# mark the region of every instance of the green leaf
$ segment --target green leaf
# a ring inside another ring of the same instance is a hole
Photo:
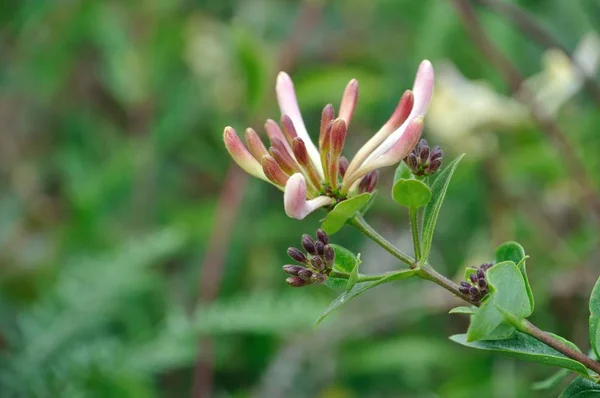
[[[509,321],[518,321],[531,315],[532,309],[527,292],[525,281],[522,274],[517,267],[512,261],[505,261],[491,267],[486,273],[486,277],[492,291],[492,297],[494,305]]]
[[[469,342],[472,342],[480,340],[492,340],[505,339],[514,333],[515,329],[512,325],[507,324],[504,316],[496,307],[493,302],[494,301],[492,296],[488,296],[477,310],[471,317],[470,324],[466,335]]]
[[[478,308],[474,306],[460,306],[458,307],[452,308],[449,312],[449,314],[474,314]]]
[[[316,322],[315,327],[333,311],[342,305],[362,294],[368,290],[382,284],[398,280],[406,279],[416,274],[416,270],[410,269],[392,272],[383,275],[382,278],[375,281],[359,283],[353,286],[351,290],[343,293],[331,302],[321,315]]]
[[[465,346],[489,351],[500,352],[519,359],[532,361],[554,366],[565,368],[586,376],[588,375],[587,368],[581,363],[565,356],[559,352],[530,336],[520,332],[515,332],[510,338],[502,340],[469,342],[465,334],[450,336],[451,340]]]
[[[339,231],[344,226],[346,222],[362,209],[369,201],[372,195],[372,194],[366,192],[357,196],[338,203],[327,215],[323,221],[322,226],[323,230],[328,234],[333,234]]]
[[[422,257],[419,263],[422,265],[426,263],[431,249],[433,236],[436,223],[443,201],[451,179],[455,171],[458,164],[465,154],[458,157],[454,160],[445,168],[441,171],[432,185],[431,190],[432,195],[430,200],[425,207],[423,219],[423,232]]]
[[[341,246],[336,244],[330,243],[330,246],[334,249],[335,255],[335,259],[333,269],[334,271],[345,272],[352,272],[356,265],[357,261],[357,257],[349,250]]]
[[[404,161],[402,161],[398,166],[395,171],[394,178],[394,185],[400,179],[410,179],[414,178],[414,177],[411,171]]]
[[[395,183],[392,190],[392,198],[400,205],[411,208],[418,208],[427,204],[431,197],[431,191],[427,185],[420,181],[415,179],[398,179]]]
[[[519,243],[510,241],[503,244],[498,247],[495,254],[496,262],[511,261],[516,264],[522,274],[525,281],[526,289],[532,310],[534,309],[534,299],[526,271],[526,256],[524,248]]]
[[[347,282],[346,291],[348,292],[355,286],[358,281],[359,277],[359,267],[361,263],[360,256],[360,254],[358,254],[353,270],[351,272]]]
[[[590,297],[589,306],[590,313],[589,322],[589,334],[591,346],[593,350],[597,357],[600,357],[600,288],[600,277],[596,283],[593,289]]]
[[[558,398],[596,398],[600,397],[600,385],[592,381],[582,377],[576,377],[569,385],[561,394]]]
[[[375,190],[371,192],[371,196],[366,204],[360,211],[361,214],[364,215],[368,212],[374,203],[378,194],[378,190],[376,188]]]
[[[564,368],[559,370],[547,378],[543,380],[533,383],[531,387],[533,391],[534,390],[545,390],[552,389],[559,385],[562,380],[569,374],[569,370]]]
[[[341,278],[333,277],[328,277],[325,283],[325,286],[332,289],[336,290],[341,289],[345,289],[349,280]]]

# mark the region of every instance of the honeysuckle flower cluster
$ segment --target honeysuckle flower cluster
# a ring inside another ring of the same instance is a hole
[[[311,139],[303,121],[292,80],[284,71],[279,73],[276,84],[276,94],[281,113],[280,125],[270,119],[266,121],[265,129],[271,145],[268,150],[254,129],[248,128],[245,135],[246,147],[242,142],[233,128],[228,126],[224,131],[225,146],[235,162],[248,173],[274,185],[284,191],[284,205],[286,214],[291,218],[302,219],[318,208],[329,207],[363,192],[372,192],[378,180],[377,169],[396,164],[406,157],[419,140],[423,127],[423,119],[432,97],[434,78],[433,66],[426,59],[419,67],[412,90],[405,91],[391,117],[358,151],[350,162],[341,155],[358,97],[358,81],[354,79],[349,82],[343,94],[337,118],[333,105],[329,104],[323,108],[317,147]]]

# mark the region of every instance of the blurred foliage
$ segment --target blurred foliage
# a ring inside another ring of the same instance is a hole
[[[236,177],[220,138],[223,126],[259,128],[267,117],[278,118],[273,92],[274,75],[283,64],[293,76],[307,125],[316,130],[323,104],[338,102],[345,83],[353,76],[361,82],[361,95],[347,147],[352,152],[385,122],[403,91],[411,86],[417,64],[426,57],[437,66],[450,61],[466,78],[483,80],[500,95],[509,92],[499,73],[473,44],[448,0],[397,1],[185,0],[19,0],[0,5],[0,175],[0,389],[2,397],[190,397],[200,338],[211,336],[215,347],[213,390],[218,397],[546,397],[549,392],[533,392],[529,385],[552,374],[553,369],[463,349],[446,338],[465,329],[466,321],[445,315],[450,304],[422,283],[399,282],[365,294],[313,331],[313,322],[337,293],[321,287],[292,290],[284,284],[285,247],[298,245],[301,233],[315,231],[318,215],[299,223],[284,216],[280,192],[265,184]],[[431,145],[442,144],[447,158],[467,151],[448,192],[433,243],[431,262],[448,275],[462,275],[464,267],[492,259],[492,248],[506,240],[519,240],[530,255],[528,270],[537,301],[536,323],[587,348],[587,297],[598,272],[598,227],[566,170],[562,156],[534,123],[471,130],[464,136],[444,135],[442,118],[436,134],[424,130]],[[593,0],[512,0],[534,14],[567,48],[574,48],[584,34],[600,26],[598,4]],[[555,115],[598,185],[600,105],[581,91]],[[495,13],[479,9],[488,33],[527,77],[540,72],[543,50]],[[407,216],[391,199],[392,169],[381,177],[380,194],[368,217],[391,240],[410,250]],[[397,269],[393,259],[363,241],[356,231],[342,230],[334,241],[362,253],[364,273]],[[298,26],[297,18],[309,6],[314,26]],[[470,152],[471,143],[482,138],[486,151]],[[221,217],[224,212],[235,219],[231,232]],[[454,132],[462,120],[449,117]],[[218,294],[211,298],[207,286]]]

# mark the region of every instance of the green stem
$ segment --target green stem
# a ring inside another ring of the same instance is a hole
[[[404,270],[400,271],[399,271],[381,274],[375,275],[359,275],[357,283],[358,282],[364,282],[375,281],[381,279],[397,272],[407,272]],[[334,277],[342,279],[347,279],[350,277],[350,273],[336,271],[332,271],[330,275],[332,277]]]
[[[419,236],[418,213],[418,208],[410,207],[409,212],[410,223],[412,234],[412,238],[414,247],[415,259],[417,263],[421,258],[420,238]]]
[[[397,248],[383,237],[368,224],[361,215],[357,215],[348,222],[380,246],[389,253],[412,268],[416,267],[416,263],[415,260]]]
[[[529,321],[525,319],[520,322],[513,323],[518,330],[533,337],[568,357],[583,364],[589,369],[600,375],[600,364],[584,354],[574,349],[536,326]],[[433,282],[466,301],[472,305],[479,306],[480,303],[471,301],[469,296],[460,292],[458,284],[439,273],[432,266],[425,264],[418,268],[416,275],[422,278]],[[416,267],[414,261],[403,253],[382,237],[368,225],[362,216],[358,216],[353,219],[351,224],[356,227],[368,237],[387,251],[412,267]],[[382,278],[379,274],[376,278]]]

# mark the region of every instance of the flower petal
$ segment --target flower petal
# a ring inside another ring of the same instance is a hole
[[[300,173],[296,173],[289,178],[285,187],[284,194],[284,206],[286,214],[291,218],[302,219],[318,208],[329,205],[333,203],[333,198],[322,196],[309,200],[306,199],[307,188],[304,176]]]
[[[423,127],[423,117],[419,116],[412,119],[408,124],[404,133],[386,153],[375,159],[368,161],[350,176],[347,180],[345,178],[342,191],[347,192],[354,183],[368,173],[374,170],[396,164],[406,157],[419,141]]]
[[[388,136],[384,142],[369,155],[363,164],[371,160],[376,159],[391,149],[406,130],[411,120],[416,117],[420,116],[424,116],[427,111],[433,93],[434,83],[434,72],[433,67],[430,61],[424,59],[421,63],[417,72],[413,88],[414,100],[414,105],[410,114],[406,121],[397,129]]]
[[[298,104],[293,83],[288,74],[284,72],[280,72],[277,78],[276,87],[276,92],[281,114],[288,115],[292,121],[298,135],[305,143],[310,157],[316,168],[321,174],[322,178],[322,166],[318,150],[310,138],[303,121]]]
[[[224,141],[226,148],[235,162],[245,171],[249,174],[265,181],[270,182],[265,175],[260,164],[250,153],[239,138],[235,130],[231,127],[227,126],[224,131]]]

